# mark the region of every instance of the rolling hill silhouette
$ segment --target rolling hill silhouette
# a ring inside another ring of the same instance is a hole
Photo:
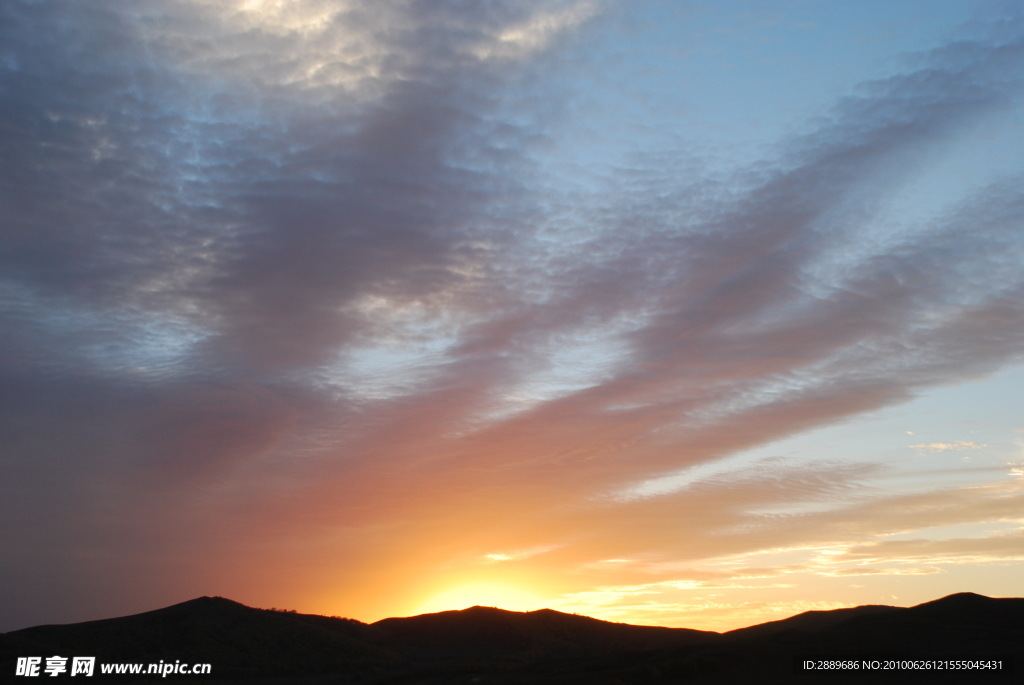
[[[213,664],[211,676],[107,676],[105,683],[166,682],[213,683],[263,679],[269,685],[355,683],[379,685],[462,683],[505,685],[532,683],[631,685],[646,683],[1019,682],[1024,663],[1024,599],[995,599],[964,592],[910,608],[871,606],[804,613],[790,618],[723,633],[622,624],[549,610],[514,612],[484,607],[363,623],[355,620],[251,608],[224,598],[204,597],[142,614],[77,624],[37,626],[0,635],[0,682],[33,682],[32,678],[14,677],[17,656],[96,656],[98,663],[122,662],[149,663],[182,661]],[[795,673],[795,659],[814,656],[874,658],[942,657],[989,657],[1002,659],[1002,671],[941,673],[894,673],[888,681],[879,672]],[[105,681],[100,673],[85,682]]]

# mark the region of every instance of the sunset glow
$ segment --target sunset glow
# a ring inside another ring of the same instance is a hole
[[[474,606],[498,607],[513,611],[533,611],[545,607],[545,601],[539,596],[513,586],[494,583],[476,583],[456,587],[432,597],[415,611],[415,614],[464,609]]]
[[[317,0],[9,1],[0,12],[0,631],[141,612],[204,595],[367,621],[483,605],[521,611],[548,608],[620,622],[725,630],[814,610],[869,604],[912,605],[956,592],[1024,596],[1024,12],[1020,2],[945,0],[880,2],[531,0],[468,2]]]

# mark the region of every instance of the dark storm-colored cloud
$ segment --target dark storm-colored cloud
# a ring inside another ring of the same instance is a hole
[[[809,480],[779,472],[775,488],[751,485],[627,505],[608,495],[639,481],[908,398],[921,388],[992,371],[1024,352],[1020,179],[997,179],[913,234],[864,244],[859,238],[901,191],[953,142],[1019,101],[1021,41],[956,43],[922,57],[921,67],[865,87],[764,166],[709,191],[653,163],[641,173],[621,170],[601,197],[575,198],[553,227],[540,209],[569,202],[534,182],[533,154],[557,130],[560,93],[542,77],[559,68],[560,45],[585,27],[596,6],[566,3],[296,3],[260,16],[232,4],[11,2],[0,8],[0,212],[0,415],[7,570],[43,597],[50,580],[26,580],[27,569],[60,548],[92,570],[69,565],[66,575],[99,579],[128,557],[160,578],[158,555],[228,561],[233,550],[349,529],[389,528],[359,549],[388,558],[479,519],[490,527],[471,543],[536,545],[529,535],[542,527],[566,539],[583,539],[608,516],[619,517],[609,540],[652,549],[667,544],[655,521],[684,516],[695,522],[692,540],[736,552],[735,538],[708,542],[725,523],[743,524],[742,504],[821,498],[843,491],[865,471],[858,465]],[[582,367],[575,384],[551,390],[544,380],[573,361]],[[395,348],[413,373],[399,374],[372,356]]]

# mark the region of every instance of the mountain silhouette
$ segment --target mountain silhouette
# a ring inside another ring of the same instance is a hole
[[[725,635],[735,638],[766,638],[773,635],[798,631],[807,632],[817,631],[826,629],[855,617],[871,614],[896,612],[901,608],[884,605],[865,605],[856,607],[823,611],[819,610],[808,611],[783,620],[773,621],[727,632]]]
[[[513,612],[489,607],[476,606],[460,611],[449,611],[406,618],[388,618],[373,624],[388,636],[387,643],[399,646],[402,650],[437,655],[442,653],[512,655],[525,652],[532,653],[566,650],[599,650],[649,648],[692,643],[708,636],[717,637],[717,633],[677,628],[638,626],[608,622],[583,616],[567,614],[548,609],[529,612]]]
[[[95,656],[99,662],[168,662],[211,663],[219,676],[232,677],[311,674],[345,670],[356,673],[386,666],[403,658],[374,643],[371,627],[356,621],[318,616],[257,609],[220,597],[202,597],[161,609],[125,617],[65,625],[44,625],[0,635],[0,657],[34,655],[72,655]],[[13,673],[15,669],[4,663],[3,671]]]
[[[351,619],[252,608],[221,597],[204,597],[139,615],[73,624],[37,626],[0,635],[0,682],[34,682],[14,675],[17,656],[96,656],[98,663],[211,663],[210,676],[96,675],[85,682],[143,683],[148,682],[228,683],[259,680],[269,685],[372,685],[473,683],[480,684],[639,685],[647,683],[734,683],[1019,682],[1024,665],[1024,599],[997,599],[963,592],[910,608],[871,606],[812,612],[725,633],[615,623],[546,609],[522,613],[481,606],[365,624]],[[972,657],[999,660],[1001,669],[981,672],[799,672],[797,662],[825,658],[887,659]]]

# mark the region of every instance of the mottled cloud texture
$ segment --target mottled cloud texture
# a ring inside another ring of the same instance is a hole
[[[609,173],[602,191],[559,191],[540,161],[565,123],[573,91],[563,86],[592,38],[614,25],[614,6],[591,2],[82,2],[13,0],[0,5],[0,586],[5,628],[139,610],[205,593],[377,619],[472,568],[521,568],[516,579],[568,596],[582,585],[642,594],[647,583],[737,583],[743,569],[711,578],[684,571],[701,559],[846,541],[844,569],[819,560],[761,570],[764,577],[808,570],[927,568],[932,557],[1024,558],[1020,532],[970,541],[868,542],[886,531],[1014,517],[1024,510],[1022,483],[863,499],[824,514],[755,514],[776,505],[838,502],[877,472],[877,464],[835,463],[812,470],[775,462],[654,492],[644,483],[778,439],[906,400],[926,388],[982,375],[1021,360],[1024,349],[1024,182],[1010,172],[993,175],[908,227],[883,221],[945,155],[1020,107],[1024,43],[1015,28],[940,46],[886,80],[867,83],[758,166],[712,177],[681,171],[661,153]],[[923,451],[967,449],[953,442],[915,445]]]

